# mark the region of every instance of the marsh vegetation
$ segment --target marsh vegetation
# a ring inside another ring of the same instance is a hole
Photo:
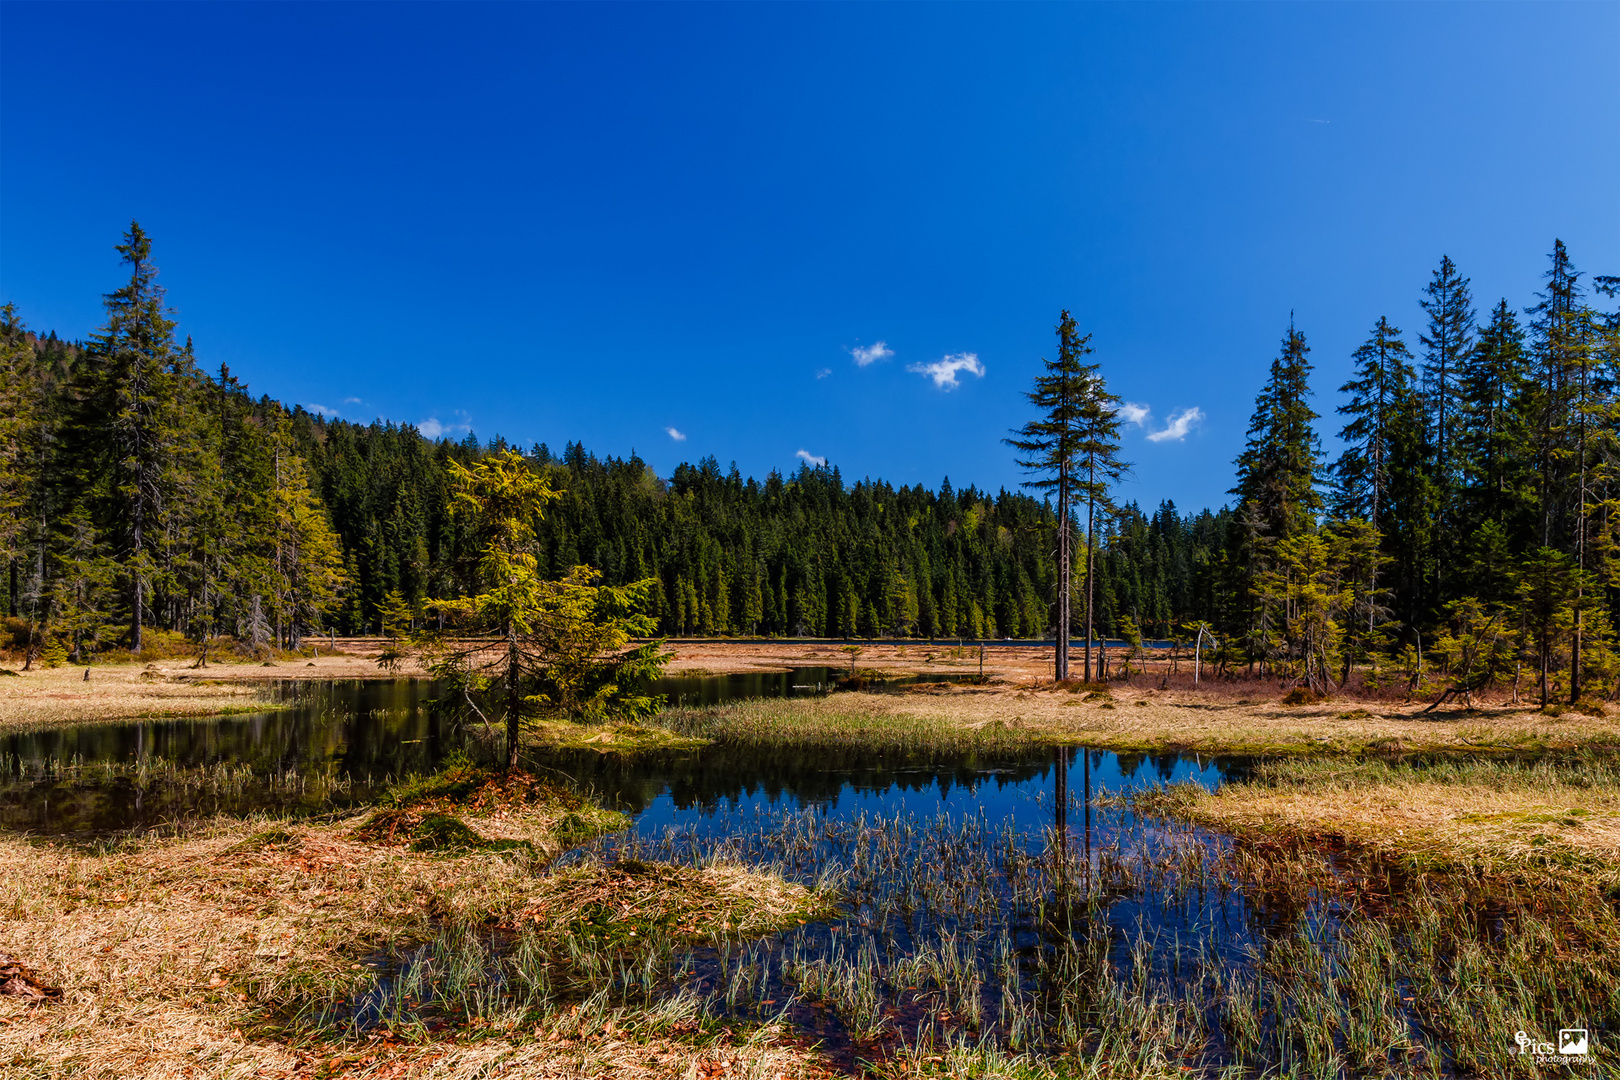
[[[10,815],[42,791],[59,807],[133,791],[163,814],[124,822],[85,813],[57,835],[0,839],[6,874],[0,904],[8,945],[65,994],[49,1008],[4,1003],[0,1045],[15,1067],[40,1073],[160,1075],[183,1062],[218,1075],[325,1070],[539,1068],[653,1076],[724,1064],[740,1075],[1013,1076],[1597,1076],[1617,1066],[1609,1034],[1620,1029],[1614,759],[1596,751],[1560,756],[1219,757],[1157,750],[1088,751],[1052,737],[1045,715],[1104,718],[1150,707],[1113,692],[1028,691],[927,686],[890,692],[741,700],[667,710],[640,745],[612,724],[565,743],[534,729],[520,770],[500,775],[457,755],[502,755],[498,740],[440,708],[425,684],[361,683],[287,690],[298,707],[255,717],[56,729],[15,737],[4,797]],[[1519,1029],[1548,1040],[1564,1026],[1590,1029],[1594,1054],[1571,1068],[1509,1053]],[[139,1034],[158,1022],[176,1034],[156,1050]]]

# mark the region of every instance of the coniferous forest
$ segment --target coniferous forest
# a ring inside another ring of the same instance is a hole
[[[1425,323],[1405,330],[1374,312],[1345,385],[1317,387],[1305,328],[1288,325],[1257,400],[1227,508],[1188,513],[1164,501],[1149,512],[1103,488],[1074,518],[1081,549],[1092,509],[1096,550],[1074,555],[1076,593],[1092,568],[1095,632],[1127,643],[1213,634],[1213,660],[1224,674],[1282,674],[1324,690],[1350,681],[1416,685],[1424,670],[1445,671],[1466,688],[1511,683],[1547,697],[1613,696],[1620,674],[1615,629],[1620,610],[1620,308],[1615,277],[1584,278],[1557,241],[1536,297],[1483,301],[1449,258],[1418,291]],[[447,465],[511,447],[501,439],[427,440],[412,425],[354,424],[255,396],[171,320],[147,235],[133,224],[118,247],[130,277],[105,299],[105,323],[86,340],[69,342],[27,326],[8,304],[0,328],[0,549],[5,562],[9,647],[29,663],[185,647],[293,648],[310,635],[377,633],[390,611],[430,618],[429,600],[465,594],[476,559],[449,508]],[[664,634],[956,638],[1047,637],[1057,610],[1054,504],[1019,492],[847,482],[832,465],[749,479],[709,458],[660,477],[638,458],[599,457],[570,441],[559,451],[537,444],[526,455],[563,494],[541,522],[542,562],[559,578],[579,563],[597,567],[609,585],[656,577],[656,616]],[[1332,461],[1322,453],[1321,432],[1335,432],[1347,449]],[[1070,603],[1071,632],[1083,632],[1083,603]]]

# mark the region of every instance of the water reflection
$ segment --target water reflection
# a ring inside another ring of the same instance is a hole
[[[294,707],[272,712],[205,719],[155,720],[54,729],[0,737],[0,826],[42,833],[95,833],[146,828],[183,817],[265,811],[305,813],[362,803],[399,776],[432,772],[452,751],[472,749],[473,741],[452,710],[437,708],[434,686],[420,679],[375,682],[285,683],[273,690]],[[1075,750],[940,755],[917,750],[810,749],[715,745],[698,750],[622,756],[586,751],[554,753],[538,764],[571,778],[606,802],[644,818],[650,827],[669,824],[685,811],[711,813],[779,803],[800,808],[981,808],[991,814],[1010,813],[1056,769],[1064,784]],[[1170,755],[1108,754],[1082,762],[1087,794],[1095,767],[1100,790],[1120,790],[1142,780],[1193,779],[1213,785],[1245,763]],[[780,693],[800,693],[831,669],[801,669],[795,672],[688,680],[708,699],[768,685]],[[1066,806],[1070,800],[1047,793],[1048,806]],[[693,685],[675,685],[675,694],[694,694]]]

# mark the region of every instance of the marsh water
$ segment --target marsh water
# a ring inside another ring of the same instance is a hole
[[[208,718],[136,721],[53,728],[0,736],[0,827],[45,835],[103,836],[217,814],[322,812],[362,804],[402,777],[432,773],[450,754],[468,750],[476,734],[460,714],[437,707],[439,691],[425,680],[279,683],[269,688],[276,710]],[[1053,795],[1055,756],[1047,749],[1005,756],[747,748],[718,745],[697,750],[617,756],[585,751],[553,753],[538,764],[567,776],[607,804],[634,814],[637,839],[671,826],[707,822],[710,832],[735,816],[783,806],[834,813],[978,810],[997,818],[1020,819]],[[818,666],[774,673],[667,678],[654,687],[674,704],[715,704],[735,698],[826,694],[839,672]],[[1093,754],[1096,793],[1115,793],[1136,784],[1194,779],[1211,786],[1243,764],[1192,755],[1117,755]]]
[[[1180,781],[1212,788],[1245,774],[1252,762],[1190,754],[1124,754],[1070,747],[946,754],[923,750],[803,749],[721,743],[696,749],[620,755],[557,751],[535,762],[632,816],[630,828],[563,855],[559,867],[595,859],[614,865],[738,863],[772,868],[791,881],[834,889],[844,899],[838,914],[765,937],[702,946],[668,945],[662,968],[603,967],[602,993],[685,1004],[725,1023],[782,1022],[846,1069],[933,1039],[979,1040],[1021,1053],[1071,1046],[1102,1009],[1138,1026],[1172,1007],[1208,1031],[1201,1072],[1274,1046],[1286,1057],[1302,1006],[1256,1008],[1252,1031],[1220,1021],[1214,1001],[1257,995],[1272,952],[1303,941],[1326,956],[1344,918],[1330,890],[1271,891],[1243,888],[1230,873],[1236,842],[1220,834],[1135,813],[1120,795]],[[60,728],[0,738],[0,827],[43,835],[90,837],[156,828],[218,813],[321,814],[365,803],[398,778],[427,773],[477,740],[424,681],[280,684],[271,691],[285,707],[257,714]],[[448,956],[444,940],[376,958],[337,1013],[354,1030],[458,1008],[449,972],[477,968],[485,997],[515,994],[528,977],[497,947],[461,935],[455,947],[478,955]],[[657,687],[675,702],[711,704],[737,697],[824,694],[839,673],[821,668],[779,673],[677,679]],[[1427,1075],[1453,1074],[1443,1061]]]

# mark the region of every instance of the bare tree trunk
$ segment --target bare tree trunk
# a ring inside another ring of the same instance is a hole
[[[520,671],[516,628],[508,628],[508,654],[506,676],[506,757],[505,768],[508,773],[517,767],[521,724],[520,715]]]
[[[1576,601],[1572,643],[1570,681],[1570,704],[1575,706],[1580,700],[1582,675],[1582,646],[1584,606],[1584,565],[1586,525],[1586,407],[1587,373],[1583,363],[1581,379],[1581,422],[1577,452],[1580,472],[1579,477],[1576,525],[1577,531]]]
[[[1058,505],[1058,537],[1059,589],[1055,648],[1054,679],[1060,681],[1068,679],[1068,638],[1070,607],[1071,577],[1069,533],[1069,486],[1066,466],[1060,466]]]
[[[1094,543],[1095,488],[1095,464],[1094,459],[1089,465],[1091,485],[1088,489],[1088,499],[1086,596],[1085,601],[1085,632],[1086,638],[1084,664],[1084,679],[1089,682],[1093,679],[1092,657],[1093,611]]]

